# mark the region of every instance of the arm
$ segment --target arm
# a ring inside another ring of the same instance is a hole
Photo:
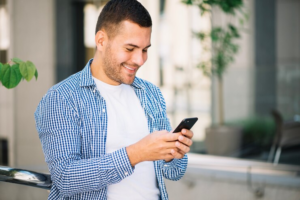
[[[102,189],[108,185],[116,183],[120,181],[133,173],[133,169],[128,158],[125,147],[110,154],[106,154],[100,157],[88,159],[81,159],[81,139],[79,121],[78,115],[73,107],[71,107],[71,103],[66,100],[57,91],[50,91],[41,101],[35,113],[36,125],[42,145],[46,161],[48,165],[51,175],[51,179],[58,188],[63,196],[70,196],[79,193]]]
[[[184,154],[184,155],[181,159],[177,159],[175,158],[171,160],[162,160],[161,167],[163,175],[167,179],[176,181],[181,179],[185,173],[187,166],[188,162],[188,158],[186,154]],[[164,98],[158,87],[157,90],[157,95],[158,95],[161,106],[164,112],[164,115],[167,116],[166,111],[166,106]],[[170,133],[171,131],[171,126],[169,120],[167,120],[165,126],[168,128],[166,128]]]

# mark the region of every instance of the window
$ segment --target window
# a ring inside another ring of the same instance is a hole
[[[8,143],[7,139],[0,139],[0,165],[8,165]]]
[[[3,63],[7,62],[7,52],[9,45],[9,24],[8,14],[6,6],[6,0],[0,0],[0,62]]]

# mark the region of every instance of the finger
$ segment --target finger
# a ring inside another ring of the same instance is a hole
[[[184,156],[186,153],[181,150],[178,150],[178,154],[179,153]]]
[[[160,147],[160,149],[172,149],[176,148],[176,142],[174,141],[170,142],[164,142]]]
[[[157,154],[160,154],[160,156],[165,156],[167,154],[171,154],[171,150],[175,148],[169,148],[171,149],[166,149],[162,150]]]
[[[178,140],[178,137],[182,134],[180,133],[169,133],[171,134],[167,134],[162,137],[164,137],[164,141],[165,141],[169,142]]]
[[[171,152],[174,158],[179,159],[183,158],[184,156],[185,155],[180,152],[174,150],[172,151]]]
[[[181,155],[178,155],[178,157],[183,158],[184,157],[186,153],[180,150],[178,150],[177,153]]]
[[[176,147],[175,149],[174,147],[175,151],[176,151],[181,154],[183,155],[187,154],[181,150],[180,149]]]
[[[168,154],[165,154],[163,159],[166,160],[170,161],[175,158],[172,153],[169,152]]]
[[[159,134],[160,135],[164,135],[169,134],[169,132],[165,130],[160,130],[162,131],[156,131],[155,133]]]
[[[179,141],[183,144],[184,144],[189,147],[191,146],[193,142],[192,141],[191,139],[181,135],[180,137],[179,135],[178,141]]]
[[[190,151],[190,147],[187,146],[177,141],[175,144],[177,148],[184,152],[184,153],[188,153]]]
[[[194,135],[192,131],[187,129],[182,129],[181,132],[183,135],[191,139],[192,139],[193,135]]]

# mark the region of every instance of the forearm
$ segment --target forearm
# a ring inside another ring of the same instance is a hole
[[[137,144],[132,144],[134,145],[131,145],[127,147],[126,148],[127,154],[132,167],[133,167],[137,164],[143,161],[141,155],[137,146]]]

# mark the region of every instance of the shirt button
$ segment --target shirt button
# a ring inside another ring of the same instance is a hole
[[[104,109],[101,111],[105,113],[105,109]]]
[[[125,176],[129,175],[128,174],[128,172],[125,172]]]
[[[164,167],[168,167],[169,166],[165,164]]]

